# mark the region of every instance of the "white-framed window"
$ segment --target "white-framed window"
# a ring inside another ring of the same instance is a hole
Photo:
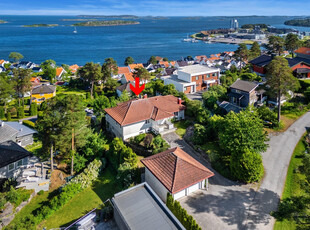
[[[236,89],[235,92],[237,93],[241,93],[239,92],[241,91]]]
[[[23,165],[23,160],[22,159],[17,162],[17,167],[19,167]]]
[[[178,112],[174,112],[174,116],[178,116]]]
[[[199,76],[196,76],[196,81],[199,80]]]
[[[13,163],[9,164],[8,169],[10,171],[14,170],[15,169],[15,165],[16,164]]]
[[[40,94],[40,96],[44,96],[44,94]]]

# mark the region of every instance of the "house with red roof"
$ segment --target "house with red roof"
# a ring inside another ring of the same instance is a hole
[[[178,147],[176,147],[146,158],[142,159],[141,162],[145,167],[145,181],[156,193],[165,203],[167,196],[168,191],[172,195],[175,200],[181,198],[190,194],[200,189],[208,189],[208,179],[215,174],[207,168],[184,151]]]
[[[69,66],[69,68],[71,72],[71,73],[75,75],[76,74],[78,69],[79,69],[79,66],[76,64]]]
[[[105,109],[106,115],[106,122],[107,130],[114,134],[116,136],[125,140],[143,133],[152,132],[159,134],[170,132],[175,130],[174,126],[171,121],[174,117],[177,120],[184,119],[184,113],[185,107],[182,103],[181,99],[171,95],[153,97],[149,98],[145,95],[143,99],[135,99],[125,102],[119,104],[115,107]]]
[[[64,73],[65,75],[66,71],[61,67],[57,68],[56,69],[56,77],[57,81],[61,80]]]
[[[131,72],[134,72],[136,70],[134,69],[140,68],[144,68],[143,64],[142,63],[138,63],[136,64],[129,64],[128,67]]]

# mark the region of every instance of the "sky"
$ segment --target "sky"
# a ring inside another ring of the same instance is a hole
[[[0,0],[0,15],[79,15],[83,14],[94,15],[112,15],[127,14],[141,16],[146,16],[150,15],[155,16],[233,16],[256,15],[278,15],[299,16],[310,15],[310,0],[251,0],[247,1],[237,0],[175,0],[90,0],[10,0],[8,1]]]

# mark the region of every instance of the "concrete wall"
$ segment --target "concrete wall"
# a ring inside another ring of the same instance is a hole
[[[164,203],[166,203],[167,195],[168,191],[162,183],[158,181],[158,180],[146,167],[145,170],[145,180],[146,182],[154,191],[161,199]]]
[[[0,178],[16,178],[21,172],[20,167],[23,165],[27,165],[28,163],[28,159],[29,161],[28,157],[21,159],[22,161],[22,165],[20,166],[17,165],[19,160],[13,163],[14,165],[14,169],[10,170],[9,169],[9,165],[8,165],[4,167],[0,168]]]
[[[184,90],[184,85],[179,83],[179,82],[174,81],[168,78],[165,78],[164,81],[164,85],[174,84],[173,85],[175,86],[176,90],[180,92],[184,92],[185,88]]]
[[[120,213],[120,212],[115,204],[113,206],[114,211],[113,214],[114,221],[115,221],[117,225],[120,230],[130,230],[130,228],[126,225],[125,221],[122,217]],[[113,203],[113,200],[112,201]]]
[[[121,126],[108,114],[106,114],[106,119],[107,129],[111,132],[117,137],[121,137],[122,139],[123,135],[123,130]]]
[[[182,71],[183,70],[179,70],[178,73],[178,79],[188,82],[191,82],[191,75]]]

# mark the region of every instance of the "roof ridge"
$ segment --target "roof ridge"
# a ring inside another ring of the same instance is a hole
[[[173,172],[172,181],[172,185],[171,190],[172,192],[175,185],[176,179],[175,181],[177,169],[178,163],[178,156],[175,155],[174,152],[175,151],[171,152],[175,157],[176,158]]]

